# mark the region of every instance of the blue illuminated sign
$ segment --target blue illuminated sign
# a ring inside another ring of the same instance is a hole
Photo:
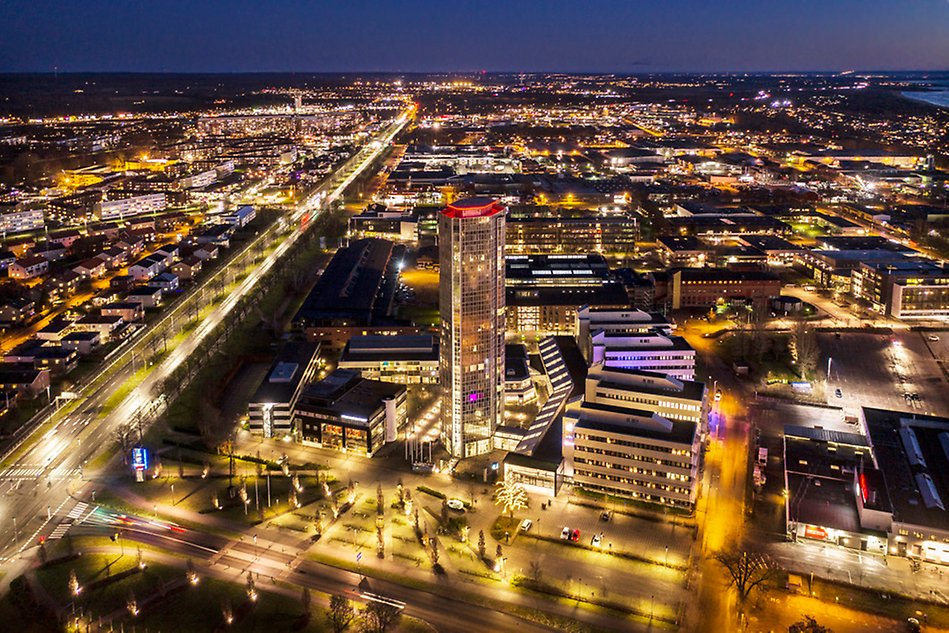
[[[134,469],[140,471],[147,470],[148,466],[148,457],[147,450],[143,447],[134,447],[132,451],[132,464]]]

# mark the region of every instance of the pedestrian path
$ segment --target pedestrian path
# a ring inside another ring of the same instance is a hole
[[[79,502],[72,509],[47,538],[50,540],[55,540],[63,538],[71,527],[76,523],[81,523],[88,515],[83,517],[90,504],[83,502]]]

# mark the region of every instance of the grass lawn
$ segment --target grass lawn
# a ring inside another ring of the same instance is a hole
[[[219,630],[225,627],[224,613],[226,608],[230,609],[234,620],[226,630],[241,632],[264,632],[271,633],[295,631],[307,633],[318,633],[331,630],[317,605],[313,605],[313,617],[306,623],[301,599],[282,594],[266,592],[267,587],[262,578],[258,583],[259,590],[256,602],[249,602],[245,586],[203,577],[197,586],[191,586],[170,596],[150,609],[147,608],[134,619],[129,616],[124,619],[126,630],[133,622],[137,630],[153,630],[165,633],[188,633]]]
[[[941,628],[949,628],[949,607],[943,605],[925,604],[891,594],[886,600],[877,592],[822,580],[815,578],[813,585],[814,596],[826,601],[833,601],[860,612],[873,613],[892,618],[899,621],[905,622],[907,618],[914,617],[923,622],[922,614],[926,615],[926,624]]]
[[[506,515],[501,515],[494,523],[490,531],[491,536],[498,541],[504,541],[504,536],[506,532],[513,536],[516,532],[519,526],[520,520],[516,518],[512,518]]]

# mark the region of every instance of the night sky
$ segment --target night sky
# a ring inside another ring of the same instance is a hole
[[[332,71],[596,71],[600,72],[949,69],[949,0],[937,0],[441,0],[336,1],[332,0],[61,0],[0,0],[0,71],[140,71],[157,72]]]

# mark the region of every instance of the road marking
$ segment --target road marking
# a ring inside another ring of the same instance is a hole
[[[66,516],[66,518],[74,520],[78,518],[85,511],[89,504],[84,502],[79,502]]]

